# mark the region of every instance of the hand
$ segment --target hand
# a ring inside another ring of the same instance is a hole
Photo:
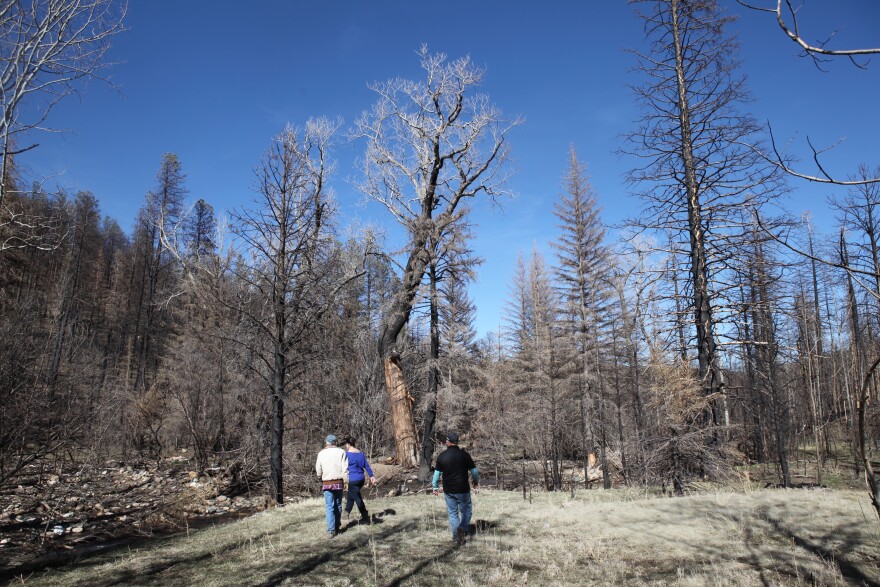
[[[370,478],[370,483],[374,486],[378,485],[377,484],[376,478],[373,476],[371,477]]]
[[[473,484],[472,489],[474,493],[477,493],[479,489],[479,485],[477,484]]]
[[[432,492],[433,495],[435,496],[439,495],[439,490],[436,488],[434,488]]]

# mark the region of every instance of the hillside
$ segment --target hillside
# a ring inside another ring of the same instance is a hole
[[[42,572],[14,581],[16,585],[393,585],[559,585],[563,584],[642,585],[880,585],[880,557],[878,553],[878,523],[864,492],[826,489],[746,491],[717,491],[680,498],[649,496],[634,490],[592,491],[575,493],[535,493],[526,501],[520,493],[483,490],[474,497],[476,536],[459,549],[449,539],[443,499],[427,495],[376,499],[369,502],[376,521],[371,526],[352,526],[335,539],[326,539],[322,501],[310,499],[269,510],[240,521],[153,542],[84,559],[67,568]]]

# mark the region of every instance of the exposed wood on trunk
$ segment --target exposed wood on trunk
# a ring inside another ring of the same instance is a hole
[[[416,467],[419,463],[417,435],[412,415],[414,401],[407,388],[399,360],[396,356],[386,356],[384,360],[384,369],[387,389],[389,393],[390,406],[392,425],[398,463],[404,466]]]

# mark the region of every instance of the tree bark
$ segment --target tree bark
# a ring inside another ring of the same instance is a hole
[[[852,274],[847,271],[847,301],[850,325],[852,365],[852,370],[854,386],[863,379],[862,344],[862,329],[859,314],[858,306]],[[840,251],[841,261],[844,266],[849,267],[850,263],[848,252],[843,230],[840,232]],[[850,440],[854,457],[857,457],[858,431],[855,426],[850,426]],[[856,398],[851,397],[847,400],[854,413],[858,408]],[[855,458],[856,477],[860,475],[859,466],[859,459]]]
[[[378,350],[383,360],[386,384],[392,418],[392,432],[394,437],[396,450],[396,459],[402,466],[419,467],[419,451],[413,413],[414,400],[408,390],[398,355],[394,349],[399,335],[408,321],[413,308],[416,294],[427,267],[429,254],[426,250],[427,234],[423,238],[418,238],[411,245],[408,261],[404,271],[401,290],[396,294],[390,309],[384,318],[380,335]]]
[[[395,354],[383,358],[386,385],[389,395],[392,424],[392,429],[395,441],[397,460],[400,465],[407,467],[417,467],[419,463],[417,435],[412,415],[414,401],[407,388],[399,360]]]
[[[880,482],[871,462],[870,453],[869,436],[866,419],[866,407],[869,400],[869,391],[875,370],[880,366],[880,356],[873,363],[867,372],[862,383],[857,404],[857,418],[860,454],[865,471],[866,480],[872,504],[876,512],[880,518]]]
[[[687,81],[684,69],[684,53],[679,22],[679,0],[673,0],[671,4],[676,70],[679,102],[680,136],[681,155],[684,169],[687,204],[694,303],[694,314],[697,337],[699,373],[705,395],[711,395],[723,391],[723,379],[718,360],[714,336],[703,223],[699,188],[696,176]],[[706,415],[704,425],[717,424],[717,414],[712,401],[713,408]]]
[[[439,382],[439,369],[438,365],[440,344],[439,321],[439,300],[437,284],[438,280],[437,269],[437,260],[433,259],[429,267],[430,307],[430,350],[428,376],[427,402],[424,420],[419,469],[419,481],[424,482],[429,481],[431,476],[431,461],[433,456],[434,444],[433,437],[437,411],[437,398]]]

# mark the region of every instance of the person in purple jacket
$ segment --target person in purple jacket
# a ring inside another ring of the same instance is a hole
[[[349,481],[345,507],[346,517],[349,516],[354,504],[358,507],[361,516],[360,523],[370,523],[370,518],[361,494],[361,490],[368,476],[372,484],[376,486],[376,480],[372,470],[363,452],[355,447],[355,438],[349,437],[345,440],[344,445],[348,458]]]

